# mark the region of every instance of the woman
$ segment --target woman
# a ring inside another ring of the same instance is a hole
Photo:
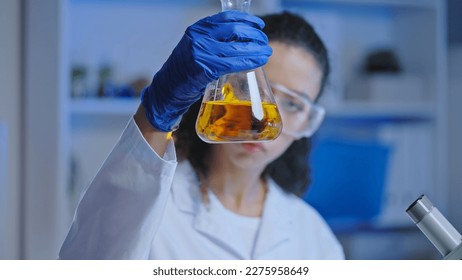
[[[86,191],[78,207],[72,227],[61,249],[60,258],[87,259],[343,259],[344,255],[341,247],[329,228],[316,211],[296,196],[304,192],[309,182],[309,171],[306,165],[309,148],[308,137],[316,130],[322,118],[322,112],[313,102],[319,98],[329,71],[326,49],[312,27],[299,16],[286,12],[259,18],[231,10],[203,19],[187,28],[184,36],[160,71],[154,77],[151,85],[144,90],[141,106],[123,133],[119,141]],[[283,132],[276,140],[266,143],[226,144],[211,145],[201,142],[194,131],[194,124],[198,111],[198,101],[207,83],[224,74],[256,68],[263,65],[272,87],[284,124]],[[180,125],[174,136],[179,158],[178,164],[171,134]]]

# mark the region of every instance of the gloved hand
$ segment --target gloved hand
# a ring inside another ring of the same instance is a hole
[[[203,19],[188,27],[184,35],[160,70],[154,76],[151,84],[143,90],[141,102],[145,109],[148,120],[158,130],[168,132],[177,128],[182,116],[194,102],[200,98],[207,84],[225,74],[253,69],[265,65],[273,50],[268,46],[268,38],[261,30],[264,26],[264,22],[259,17],[236,11],[226,11]]]

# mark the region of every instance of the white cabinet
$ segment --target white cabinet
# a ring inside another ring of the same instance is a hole
[[[444,214],[447,207],[448,164],[447,137],[446,9],[445,1],[430,0],[283,0],[270,2],[272,6],[293,11],[304,16],[311,21],[327,44],[332,62],[332,78],[328,89],[321,101],[327,108],[328,118],[318,137],[344,137],[354,141],[373,140],[389,145],[392,151],[390,156],[380,225],[390,227],[412,226],[404,211],[409,204],[424,191]],[[219,1],[201,1],[193,5],[185,1],[173,1],[168,4],[161,1],[97,1],[69,0],[67,23],[69,30],[69,71],[73,65],[83,65],[87,72],[87,84],[90,94],[95,92],[98,68],[102,65],[112,65],[114,83],[123,84],[140,77],[149,79],[162,64],[182,34],[184,28],[196,20],[219,10]],[[71,202],[74,206],[79,192],[89,182],[112,147],[121,131],[138,106],[138,99],[116,98],[71,98],[68,92],[68,106],[71,164],[70,180]],[[363,71],[367,55],[381,50],[391,50],[397,59],[401,70],[398,74],[368,74]],[[258,4],[259,8],[266,12],[264,5]]]

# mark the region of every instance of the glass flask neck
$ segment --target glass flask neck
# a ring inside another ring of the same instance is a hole
[[[250,9],[251,0],[221,0],[222,10],[223,11],[236,10],[249,13]]]

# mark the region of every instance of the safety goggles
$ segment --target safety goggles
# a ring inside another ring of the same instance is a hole
[[[289,135],[298,139],[304,137],[308,137],[312,136],[322,123],[325,115],[325,109],[312,101],[304,94],[291,90],[280,84],[270,82],[271,88],[283,122],[283,129],[282,133]]]

